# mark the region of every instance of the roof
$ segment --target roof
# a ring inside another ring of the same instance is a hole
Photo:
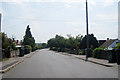
[[[100,46],[107,41],[105,40],[98,40],[98,42],[99,46]]]
[[[109,40],[108,40],[99,47],[108,47],[115,41],[119,39],[111,39]]]
[[[17,40],[16,40],[13,42],[17,45],[21,45],[21,41]]]

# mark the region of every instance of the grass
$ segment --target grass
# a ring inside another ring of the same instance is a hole
[[[3,58],[2,62],[3,61],[6,61],[10,59],[8,58]]]

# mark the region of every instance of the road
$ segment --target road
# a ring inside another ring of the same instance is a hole
[[[49,49],[42,49],[44,50],[39,50],[38,53],[37,53],[30,58],[24,59],[26,60],[22,63],[18,65],[17,66],[6,73],[3,74],[3,78],[117,78],[118,76],[118,72],[117,68],[113,67],[107,67],[100,65],[89,62],[86,62],[84,61],[71,56],[65,55],[63,55],[59,53],[52,51],[47,50]]]

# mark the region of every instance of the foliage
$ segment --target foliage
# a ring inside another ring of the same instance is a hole
[[[9,53],[11,53],[8,51],[15,50],[17,49],[15,45],[15,42],[14,44],[12,39],[7,37],[7,35],[3,32],[1,33],[0,34],[2,34],[2,45],[3,53],[3,57],[9,57]]]
[[[2,61],[6,61],[10,59],[8,58],[3,58]]]
[[[64,52],[64,48],[69,48],[73,50],[76,49],[78,49],[81,41],[82,39],[82,35],[79,35],[75,37],[70,36],[72,35],[67,35],[68,38],[62,37],[64,36],[56,35],[55,38],[53,38],[49,39],[47,43],[49,45],[47,46],[51,48],[49,49],[55,50],[60,52]],[[57,49],[56,50],[56,48],[57,48]]]
[[[93,34],[89,34],[89,47],[93,49],[98,47],[98,42],[96,38],[96,36],[95,38]],[[86,34],[84,38],[83,38],[79,47],[81,48],[79,49],[83,49],[87,48],[87,37]]]
[[[95,58],[99,58],[99,56],[104,49],[105,48],[95,48],[93,51],[93,57]]]
[[[78,51],[78,55],[82,55],[83,54],[82,50],[79,49]]]
[[[51,47],[50,50],[56,51],[59,50],[55,47]]]
[[[117,42],[116,49],[120,49],[120,41],[118,44]]]
[[[23,47],[28,48],[30,49],[30,53],[32,51],[32,47],[30,45],[26,45]]]
[[[36,43],[35,49],[37,50],[38,49],[42,49],[47,48],[47,44],[45,43]]]
[[[48,46],[51,47],[56,47],[59,48],[57,47],[64,48],[65,46],[65,38],[61,36],[57,35],[56,34],[55,38],[50,38],[52,39],[48,40]]]
[[[23,42],[24,45],[30,45],[32,47],[32,51],[34,51],[35,47],[35,41],[34,36],[33,38],[30,30],[29,25],[28,25],[26,30]]]
[[[47,44],[46,43],[42,43],[40,47],[42,49],[46,48],[47,46]]]

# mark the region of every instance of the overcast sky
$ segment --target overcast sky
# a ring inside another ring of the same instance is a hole
[[[86,33],[86,25],[85,4],[85,0],[34,0],[34,3],[33,0],[2,0],[2,1],[0,4],[0,11],[2,14],[2,31],[4,32],[10,37],[14,36],[16,40],[17,39],[19,40],[23,39],[27,25],[29,24],[31,29],[32,34],[37,42],[47,42],[47,40],[53,37],[57,34],[61,35],[66,37],[67,34],[71,34],[71,35],[75,36],[79,34],[85,35]],[[97,39],[105,39],[109,38],[113,39],[118,38],[118,1],[120,0],[88,0],[89,18],[89,33],[93,33]]]

